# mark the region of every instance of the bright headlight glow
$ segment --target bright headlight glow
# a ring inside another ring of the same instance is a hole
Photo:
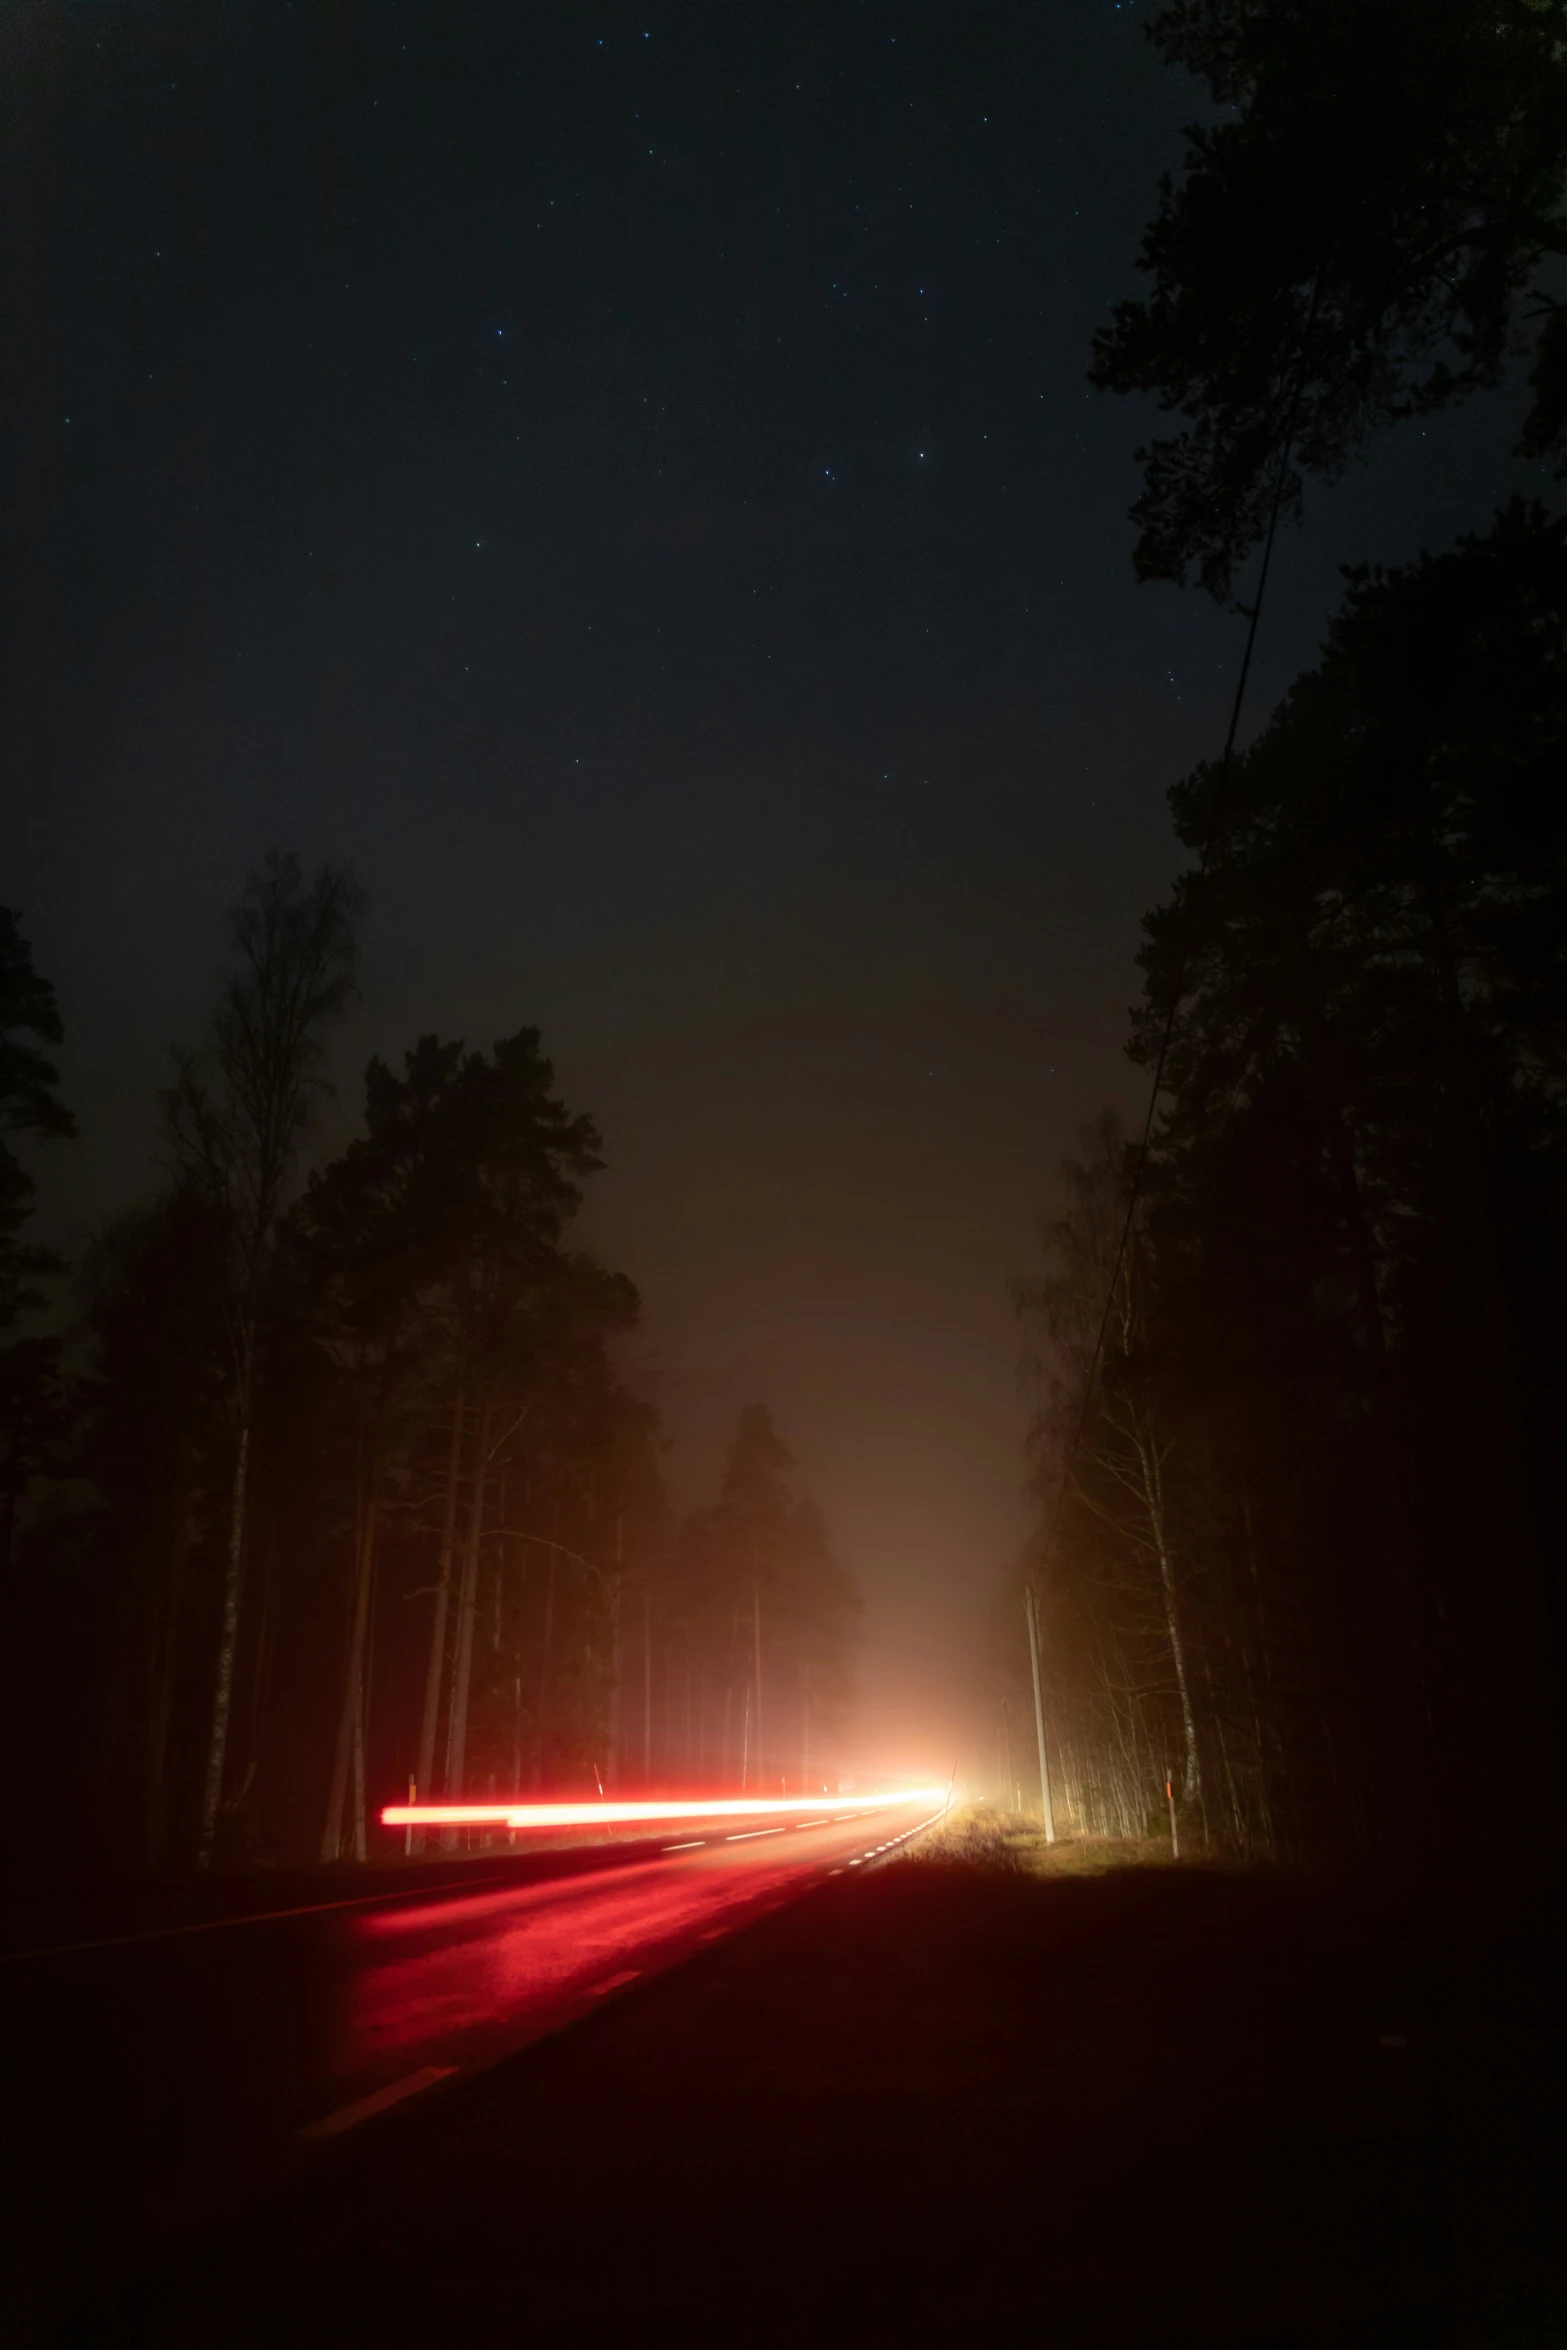
[[[381,1808],[381,1823],[388,1827],[504,1826],[511,1829],[644,1824],[808,1814],[819,1820],[896,1807],[945,1804],[947,1789],[938,1786],[862,1793],[844,1797],[684,1799],[680,1800],[532,1802],[517,1800],[495,1804],[394,1804]]]

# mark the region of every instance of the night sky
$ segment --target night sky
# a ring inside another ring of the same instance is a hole
[[[668,1423],[676,1499],[700,1499],[737,1408],[768,1400],[867,1596],[866,1734],[925,1761],[962,1712],[971,1626],[1026,1525],[1008,1274],[1029,1263],[1031,1213],[1080,1122],[1139,1083],[1120,1055],[1140,916],[1176,867],[1163,791],[1221,740],[1241,626],[1193,593],[1134,586],[1127,515],[1147,416],[1087,388],[1089,335],[1133,284],[1136,241],[1200,94],[1162,66],[1116,0],[805,6],[94,4],[6,9],[3,345],[8,379],[4,902],[16,905],[67,1021],[64,1084],[82,1132],[42,1167],[48,1229],[71,1237],[151,1188],[168,1043],[198,1031],[220,964],[222,910],[270,842],[353,863],[372,893],[361,1006],[339,1038],[334,1143],[357,1114],[361,1065],[431,1029],[479,1043],[537,1022],[567,1098],[605,1133],[590,1235],[643,1289],[645,1375]],[[1483,519],[1516,479],[1494,402],[1391,442],[1283,544],[1258,658],[1252,724],[1313,652],[1344,559],[1399,559]]]

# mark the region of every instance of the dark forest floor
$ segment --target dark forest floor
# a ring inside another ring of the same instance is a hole
[[[1140,2345],[1545,2344],[1567,2339],[1561,2236],[1564,2133],[1560,1942],[1472,1893],[1410,1908],[1264,1874],[1153,1866],[1039,1876],[976,1836],[967,1851],[856,1872],[609,2006],[581,2026],[364,2131],[318,2173],[246,2220],[131,2278],[70,2337],[83,2343],[372,2344],[994,2342]]]

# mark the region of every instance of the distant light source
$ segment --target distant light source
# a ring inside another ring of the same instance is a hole
[[[646,1823],[810,1813],[821,1816],[824,1799],[832,1817],[919,1803],[945,1803],[948,1789],[938,1786],[854,1794],[840,1798],[749,1798],[700,1800],[605,1802],[594,1799],[565,1802],[478,1804],[396,1804],[383,1807],[379,1817],[386,1827],[486,1825],[515,1829]]]

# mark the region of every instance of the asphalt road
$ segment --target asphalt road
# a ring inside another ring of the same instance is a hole
[[[241,2206],[417,2097],[426,2099],[827,1880],[899,1846],[927,1817],[926,1806],[749,1828],[742,1822],[628,1843],[513,1856],[483,1853],[395,1879],[395,1888],[234,1911],[233,1887],[217,1896],[228,1915],[194,1916],[0,1954],[0,1984],[11,2020],[6,2059],[7,2141],[27,2154],[7,2207],[12,2313],[23,2317],[178,2230]]]
[[[867,1867],[863,1855],[903,1831],[884,1815],[837,1830],[797,1829],[672,1852],[627,1848],[454,1862],[411,1883],[341,1872],[345,1910],[280,1885],[277,1906],[311,1913],[171,1934],[243,1887],[178,1894],[154,1940],[4,1964],[8,2055],[26,2101],[8,2113],[5,2213],[19,2225],[0,2340],[69,2350],[196,2342],[237,2350],[382,2350],[430,2342],[755,2344],[768,2350],[1028,2342],[1065,2350],[1531,2349],[1564,2341],[1562,1937],[1549,1892],[1487,1868],[1407,1887],[1195,1866],[1115,1865],[1069,1851],[1046,1877],[1007,1866],[1007,1828],[914,1838]],[[415,2082],[389,2109],[365,2101]]]
[[[1495,1872],[1406,1890],[1169,1864],[1034,1876],[960,1836],[916,1838],[886,1866],[850,1867],[667,1968],[595,2001],[580,2021],[310,2149],[297,2176],[215,2224],[89,2279],[59,2350],[198,2343],[239,2350],[429,2350],[429,2344],[720,2345],[723,2350],[882,2350],[1017,2343],[1073,2350],[1533,2350],[1567,2341],[1562,2285],[1563,2053],[1560,1926]]]

